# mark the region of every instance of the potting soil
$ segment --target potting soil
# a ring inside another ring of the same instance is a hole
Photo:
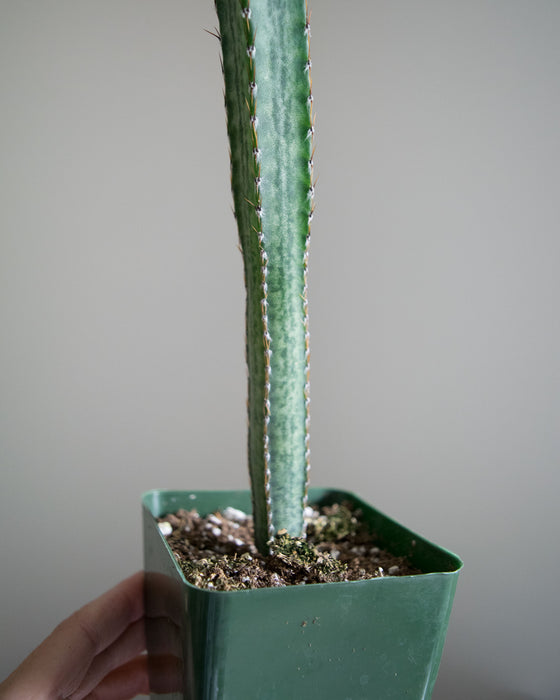
[[[421,573],[403,557],[394,555],[380,547],[375,535],[362,520],[360,510],[352,510],[350,504],[337,504],[317,509],[309,507],[305,509],[306,539],[292,538],[285,532],[280,532],[272,543],[269,556],[261,556],[254,544],[252,516],[232,508],[203,517],[195,510],[181,510],[158,519],[159,526],[188,581],[198,587],[223,591],[256,588],[358,580],[389,576],[401,576]]]

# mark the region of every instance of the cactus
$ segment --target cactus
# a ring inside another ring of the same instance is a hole
[[[313,126],[309,47],[309,19],[305,0],[249,0],[216,0],[222,55],[228,135],[230,144],[232,194],[243,258],[246,289],[246,352],[248,368],[248,407],[249,421],[248,454],[257,548],[264,553],[278,531],[285,530],[292,536],[304,536],[303,510],[306,504],[309,473],[309,336],[307,290],[307,269],[310,224],[313,213]]]

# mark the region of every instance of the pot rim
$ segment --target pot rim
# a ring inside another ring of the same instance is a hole
[[[465,563],[453,552],[428,540],[371,505],[355,494],[338,488],[324,487],[309,488],[310,503],[320,502],[327,499],[334,500],[343,498],[369,510],[390,527],[407,534],[415,544],[434,551],[443,559],[449,561],[449,569],[396,576],[384,576],[361,580],[333,582],[225,591],[201,588],[189,582],[180,567],[164,535],[157,530],[184,584],[190,589],[204,595],[235,596],[248,595],[252,596],[265,595],[291,595],[297,591],[322,589],[334,587],[396,585],[396,582],[402,582],[429,577],[457,577]],[[195,505],[199,497],[210,495],[227,498],[233,495],[237,497],[251,495],[247,489],[207,489],[193,490],[153,489],[142,493],[142,506],[151,516],[156,527],[156,518],[170,511],[162,508],[164,498],[188,498]]]

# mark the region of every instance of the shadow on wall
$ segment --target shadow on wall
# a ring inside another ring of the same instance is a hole
[[[472,700],[476,698],[480,700],[540,700],[536,696],[527,694],[504,686],[491,679],[476,676],[476,672],[472,669],[444,664],[440,670],[432,698],[432,700]]]

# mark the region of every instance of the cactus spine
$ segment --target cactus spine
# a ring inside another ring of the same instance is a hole
[[[313,211],[313,127],[309,48],[309,23],[305,0],[249,0],[216,0],[221,41],[234,208],[243,256],[247,299],[246,312],[249,432],[248,451],[257,547],[265,553],[271,538],[283,528],[292,536],[304,536],[303,510],[307,496],[309,462],[309,332],[307,306],[307,273],[309,229]]]

